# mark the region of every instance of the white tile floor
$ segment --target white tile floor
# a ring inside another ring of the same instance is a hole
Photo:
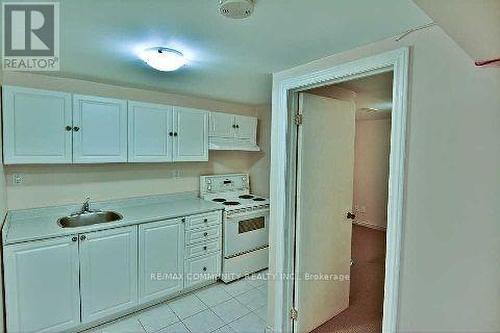
[[[266,281],[267,271],[263,271],[228,284],[217,283],[191,293],[133,314],[108,324],[92,329],[88,333],[206,333],[210,332],[219,333],[263,333],[266,325],[267,305],[267,285]]]

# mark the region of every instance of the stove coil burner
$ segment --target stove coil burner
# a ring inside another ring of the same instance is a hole
[[[255,197],[252,195],[247,194],[245,195],[240,195],[239,198],[242,199],[251,199]]]
[[[235,201],[227,201],[223,203],[224,205],[233,206],[240,205],[240,203]]]
[[[216,198],[211,201],[218,202],[226,202],[226,199],[220,198]]]
[[[253,201],[265,201],[265,199],[263,198],[254,198]]]

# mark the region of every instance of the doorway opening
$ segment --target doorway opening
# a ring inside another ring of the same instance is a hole
[[[302,116],[302,124],[297,127],[297,194],[296,201],[294,307],[300,314],[294,321],[294,332],[350,332],[379,333],[382,329],[385,264],[385,231],[387,223],[387,206],[392,100],[393,71],[383,73],[306,90],[299,92],[299,112]]]
[[[297,114],[301,93],[310,89],[344,82],[389,72],[393,73],[388,192],[385,267],[383,305],[382,332],[397,332],[397,325],[399,290],[399,277],[404,215],[404,201],[407,101],[409,59],[409,48],[402,48],[340,64],[327,58],[281,73],[274,78],[273,86],[271,184],[271,199],[272,205],[270,215],[273,222],[270,227],[270,273],[284,278],[274,280],[269,286],[270,290],[269,329],[274,331],[297,332],[297,318],[303,317],[304,312],[323,308],[321,304],[315,308],[297,308],[294,301],[297,297],[295,290],[295,279],[286,278],[294,273],[297,262],[295,238],[307,239],[307,234],[302,234],[295,218],[301,215],[300,207],[311,207],[314,205],[296,205],[302,199],[313,198],[322,198],[318,194],[300,198],[300,169],[310,173],[308,178],[317,182],[316,189],[332,188],[331,182],[346,177],[331,177],[323,182],[318,182],[314,177],[320,177],[321,172],[310,172],[315,169],[327,168],[320,162],[315,163],[312,168],[298,168],[299,152],[310,153],[332,142],[337,139],[323,140],[316,138],[317,145],[308,145],[314,148],[305,150],[299,147],[297,138],[300,131],[315,117]],[[352,203],[332,200],[328,204],[329,208],[337,210],[346,216]],[[345,192],[353,189],[352,183],[345,182],[339,191],[333,192],[342,194],[340,198],[348,198]],[[327,124],[339,124],[347,119],[339,117],[333,121],[315,121],[319,129]],[[351,129],[351,140],[354,140],[354,123],[350,126],[339,126],[330,132],[341,133],[346,128]],[[339,270],[344,276],[350,274],[350,261],[340,260],[344,268]],[[344,237],[336,237],[343,240],[345,251],[350,253],[351,242]],[[316,242],[318,253],[325,253],[321,247],[329,242]],[[324,214],[325,209],[315,210],[308,208],[310,211]],[[352,226],[346,222],[338,222],[338,226]],[[332,239],[336,234],[323,233]],[[350,170],[343,164],[338,164],[345,170]],[[330,147],[344,147],[349,146],[344,144]],[[343,295],[345,300],[349,296],[345,291]],[[334,256],[324,256],[328,258],[337,258]],[[323,150],[329,154],[332,150]],[[297,244],[308,244],[300,241]],[[316,200],[308,200],[314,204]],[[354,160],[352,155],[348,160]]]

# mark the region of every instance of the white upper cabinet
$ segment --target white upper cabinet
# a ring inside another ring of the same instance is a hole
[[[173,160],[172,148],[173,134],[172,122],[173,114],[173,110],[172,106],[161,105],[128,101],[128,162],[169,162]]]
[[[80,288],[81,300],[82,322],[90,322],[127,309],[137,304],[138,300],[137,296],[137,226],[126,227],[87,233],[79,236],[80,265]]]
[[[231,114],[221,113],[215,112],[211,112],[210,117],[210,137],[234,138],[235,116]]]
[[[73,95],[73,163],[96,163],[127,162],[127,102],[123,100],[90,96]]]
[[[257,127],[257,118],[216,112],[210,112],[210,119],[209,150],[233,150],[256,151],[260,150],[256,143]]]
[[[71,94],[66,93],[8,86],[3,86],[3,126],[4,164],[38,163],[72,163],[72,119]]]
[[[7,332],[59,332],[66,331],[80,323],[79,267],[78,250],[78,244],[73,236],[29,242],[6,246],[4,250],[4,273]]]
[[[174,107],[173,128],[174,135],[173,142],[173,157],[174,161],[208,161],[208,123],[209,113],[206,111],[182,107]]]

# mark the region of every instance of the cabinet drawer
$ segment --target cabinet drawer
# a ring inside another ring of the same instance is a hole
[[[185,261],[185,288],[191,287],[197,284],[212,280],[216,280],[220,275],[221,269],[221,253],[220,251],[213,254],[207,256],[191,259]]]
[[[221,250],[221,244],[220,240],[217,240],[213,241],[204,241],[197,244],[186,247],[185,254],[185,258],[188,258],[186,259],[202,256],[211,253],[216,252]]]
[[[187,217],[186,220],[186,229],[190,230],[191,229],[195,229],[210,226],[220,225],[221,223],[221,215],[220,211],[216,211],[218,212],[213,212],[209,213],[196,215]]]
[[[221,227],[219,226],[215,226],[215,227],[192,230],[190,230],[186,231],[186,245],[192,244],[198,242],[205,240],[208,240],[221,237]]]

